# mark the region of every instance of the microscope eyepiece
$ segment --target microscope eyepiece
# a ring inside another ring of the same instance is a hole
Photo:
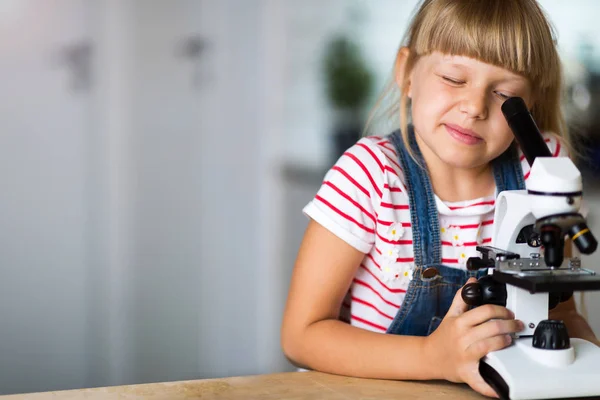
[[[568,232],[569,236],[581,253],[586,254],[591,254],[596,250],[598,243],[585,222],[581,222],[573,226]]]
[[[520,147],[530,166],[533,165],[535,157],[550,157],[552,156],[526,104],[522,98],[518,97],[511,97],[501,105],[501,109]]]

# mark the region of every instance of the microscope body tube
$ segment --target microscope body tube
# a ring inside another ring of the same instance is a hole
[[[536,157],[550,157],[552,156],[536,124],[523,99],[519,97],[511,97],[502,104],[501,109],[516,139],[520,146],[522,151],[530,166],[532,166]]]

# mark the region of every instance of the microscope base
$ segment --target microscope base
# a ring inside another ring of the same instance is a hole
[[[480,361],[480,372],[485,381],[495,389],[501,399],[519,400],[524,399],[551,399],[581,397],[600,396],[600,348],[589,342],[581,339],[570,339],[571,348],[566,350],[540,350],[532,347],[532,338],[517,338],[512,345],[502,350],[490,353]]]

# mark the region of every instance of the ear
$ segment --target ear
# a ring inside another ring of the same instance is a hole
[[[394,73],[395,81],[398,86],[402,91],[402,88],[410,99],[412,95],[411,90],[411,75],[405,77],[406,68],[408,67],[408,62],[410,54],[410,49],[407,47],[401,47],[397,54],[395,62]]]

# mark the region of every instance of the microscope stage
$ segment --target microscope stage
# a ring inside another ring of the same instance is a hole
[[[542,292],[562,292],[577,291],[600,290],[600,276],[589,274],[578,275],[565,273],[560,273],[560,270],[556,270],[544,272],[537,271],[529,274],[525,273],[519,274],[508,273],[495,270],[493,274],[494,279],[499,282],[511,285],[527,290],[532,294]]]
[[[576,267],[569,267],[551,268],[545,265],[542,259],[527,259],[521,258],[497,262],[496,268],[493,271],[493,279],[499,282],[515,286],[528,291],[532,294],[542,292],[567,292],[595,290],[600,290],[600,276],[593,271],[578,267],[579,260],[576,260]]]

